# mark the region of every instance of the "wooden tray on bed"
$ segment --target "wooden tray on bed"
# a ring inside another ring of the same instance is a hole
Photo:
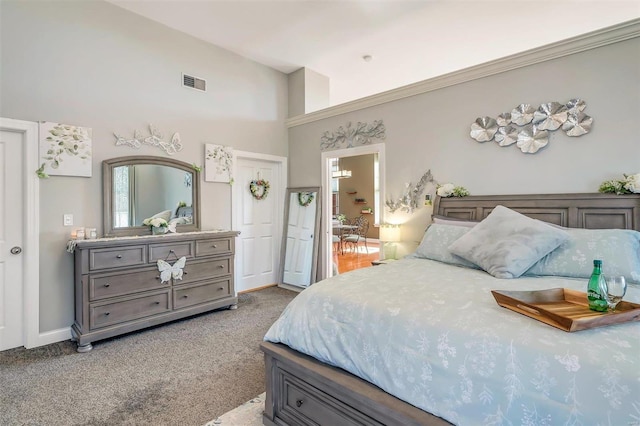
[[[514,291],[492,290],[493,295],[497,302],[501,306],[568,332],[583,330],[615,324],[640,320],[640,304],[622,301],[617,306],[615,312],[596,312],[589,309],[586,293],[562,288],[555,288],[546,290],[534,291]]]

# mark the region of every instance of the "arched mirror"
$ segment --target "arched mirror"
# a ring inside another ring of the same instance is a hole
[[[150,228],[142,224],[145,219],[153,217],[161,217],[176,224],[176,232],[200,231],[200,210],[199,173],[190,164],[173,159],[149,156],[128,156],[103,161],[103,184],[104,230],[105,236],[123,236],[152,234]]]
[[[280,273],[280,284],[304,288],[315,282],[316,275],[319,240],[318,236],[320,221],[320,187],[302,187],[300,188],[288,188],[285,200],[285,210],[283,240],[281,252]]]

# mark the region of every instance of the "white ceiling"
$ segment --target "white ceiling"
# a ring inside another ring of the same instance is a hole
[[[640,17],[640,0],[485,0],[469,1],[447,0],[386,0],[382,1],[366,0],[292,0],[284,1],[262,0],[107,0],[121,7],[286,73],[306,67],[330,78],[331,106],[402,86]],[[374,58],[367,63],[361,58],[369,54]]]

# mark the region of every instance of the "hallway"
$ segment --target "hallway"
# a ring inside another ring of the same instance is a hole
[[[372,266],[370,261],[379,260],[379,243],[377,242],[367,241],[368,254],[363,242],[358,244],[358,250],[356,251],[345,250],[344,255],[334,250],[333,253],[333,262],[338,265],[338,270],[340,274],[353,270]]]

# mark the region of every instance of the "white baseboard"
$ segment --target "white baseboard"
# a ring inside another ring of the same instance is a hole
[[[42,333],[39,334],[37,340],[34,345],[28,346],[24,346],[29,349],[36,347],[59,342],[67,340],[70,340],[72,336],[70,327],[65,327],[67,328],[63,328]]]

